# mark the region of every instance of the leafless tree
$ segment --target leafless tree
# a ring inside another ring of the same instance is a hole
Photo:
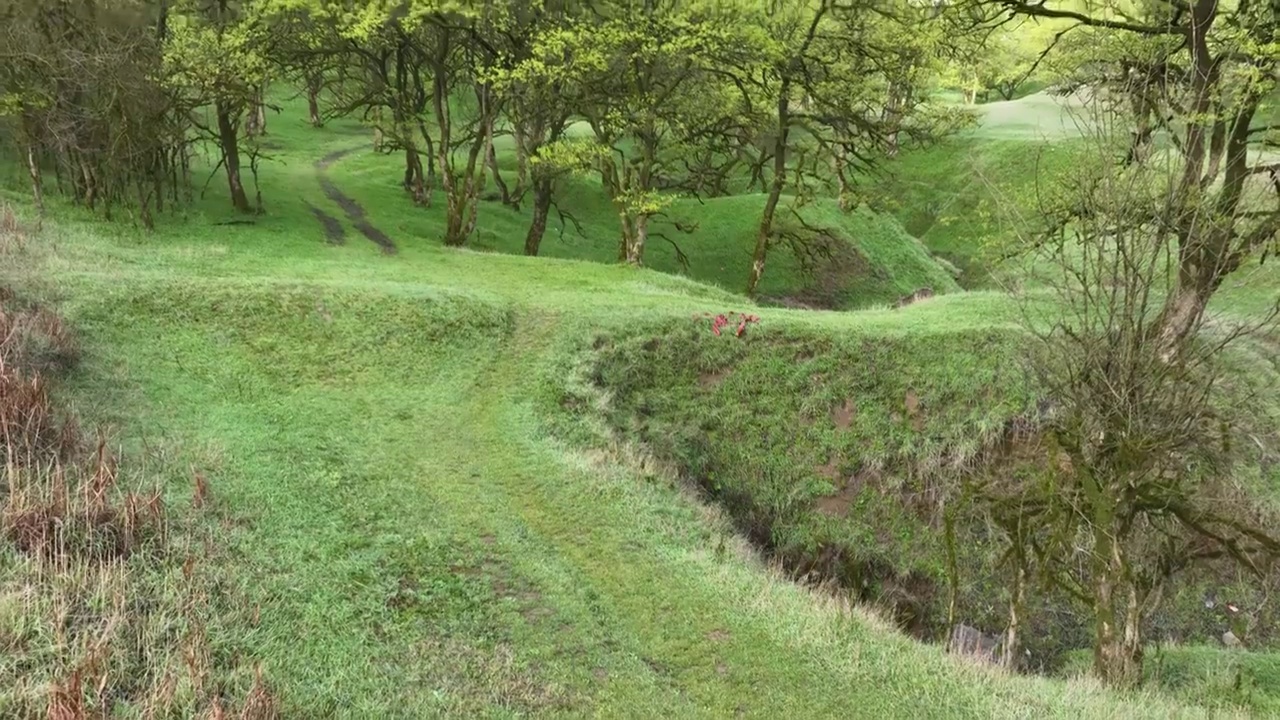
[[[1240,480],[1257,461],[1258,444],[1238,442],[1258,420],[1259,403],[1229,371],[1238,340],[1276,330],[1277,309],[1247,318],[1201,308],[1178,333],[1168,334],[1170,305],[1185,290],[1186,237],[1177,230],[1185,218],[1183,156],[1175,151],[1152,154],[1140,164],[1123,161],[1131,139],[1115,113],[1101,110],[1081,120],[1086,137],[1075,146],[1076,159],[1067,175],[1043,181],[1038,210],[1041,232],[1027,239],[1025,260],[1034,283],[1022,297],[1030,374],[1046,398],[1023,440],[1037,448],[1020,470],[986,474],[973,480],[972,488],[1004,530],[1016,577],[1015,598],[1023,597],[1026,568],[1087,606],[1094,619],[1094,668],[1104,681],[1128,686],[1140,681],[1144,628],[1175,574],[1201,561],[1233,562],[1260,576],[1280,552],[1274,520]],[[1238,187],[1242,205],[1265,202],[1265,184]]]

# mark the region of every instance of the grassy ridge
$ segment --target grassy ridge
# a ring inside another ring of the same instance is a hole
[[[758,294],[778,299],[786,298],[841,309],[888,303],[925,286],[941,293],[959,290],[953,278],[936,263],[925,248],[890,219],[864,209],[843,214],[832,200],[817,200],[798,211],[808,224],[824,230],[834,242],[833,258],[819,260],[815,268],[802,265],[788,247],[779,245],[772,253]],[[718,198],[677,200],[664,217],[656,218],[645,262],[650,268],[672,274],[687,274],[690,278],[737,293],[744,289],[765,196],[754,194]],[[559,182],[558,203],[568,213],[562,220],[555,211],[540,254],[544,257],[611,263],[617,260],[617,220],[598,183],[586,178],[568,177]],[[387,220],[388,232],[395,236],[434,243],[443,233],[441,210],[411,208],[386,157],[360,153],[344,165],[345,191]],[[481,203],[476,236],[469,245],[474,250],[521,254],[530,216],[492,200]],[[782,229],[798,229],[786,206],[795,199],[786,197],[777,222]],[[435,208],[443,207],[444,198],[438,191],[432,201]],[[679,263],[676,247],[687,257],[687,267]]]
[[[799,712],[812,717],[840,715],[851,702],[887,717],[920,713],[941,717],[987,717],[1038,704],[1047,712],[1079,690],[1042,681],[1016,681],[1015,704],[1007,707],[992,690],[1011,681],[951,662],[935,649],[915,645],[857,611],[824,605],[794,586],[773,579],[733,541],[728,554],[717,554],[715,538],[729,534],[727,523],[668,488],[595,463],[540,434],[537,410],[570,341],[582,331],[541,309],[509,311],[430,288],[391,294],[314,284],[273,287],[192,277],[107,291],[96,275],[74,281],[74,316],[94,339],[98,366],[113,368],[146,393],[130,410],[135,433],[163,432],[215,450],[209,473],[213,490],[242,521],[233,535],[234,573],[262,605],[261,624],[248,643],[279,688],[286,711],[302,715],[403,717],[580,712],[643,717],[673,712],[691,716]],[[1088,692],[1074,702],[1099,702]]]
[[[864,610],[784,581],[739,539],[729,518],[685,493],[670,475],[619,448],[575,442],[602,437],[590,411],[561,405],[581,376],[584,351],[602,334],[617,346],[640,329],[667,328],[675,339],[666,350],[705,364],[664,369],[692,382],[673,390],[724,409],[779,397],[754,391],[775,375],[796,392],[778,410],[816,420],[810,431],[861,459],[861,441],[883,444],[864,454],[888,463],[904,452],[941,456],[964,445],[963,423],[996,424],[1020,404],[1016,394],[989,407],[949,402],[967,378],[998,372],[981,360],[1008,346],[1009,302],[995,294],[953,294],[900,311],[821,313],[761,309],[721,289],[656,272],[583,262],[444,250],[431,238],[402,226],[440,213],[413,209],[395,187],[395,159],[354,157],[335,165],[330,174],[398,244],[398,254],[385,256],[346,222],[347,244],[329,245],[304,201],[343,217],[315,183],[314,160],[359,140],[342,125],[316,133],[288,114],[272,123],[280,161],[264,173],[269,214],[249,226],[226,226],[217,188],[190,217],[168,221],[152,238],[63,215],[45,231],[54,248],[43,269],[57,276],[66,311],[88,338],[86,363],[72,388],[90,415],[114,421],[138,447],[178,439],[178,459],[207,469],[212,491],[234,516],[222,571],[262,606],[258,627],[244,639],[277,690],[286,713],[306,717],[524,716],[528,715],[838,717],[1163,717],[1204,715],[1198,708],[1153,696],[1112,694],[1086,683],[1012,677],[966,664],[906,638]],[[808,337],[815,357],[797,364],[795,354],[749,357],[728,337],[713,345],[701,313],[748,309],[762,317],[749,342]],[[838,383],[811,397],[811,372],[825,372],[866,395],[858,429],[840,436],[821,422],[849,396]],[[906,405],[908,387],[916,391],[939,435],[917,447]],[[763,459],[727,453],[770,445],[746,439],[712,447],[722,464]],[[733,361],[743,368],[709,389],[698,384],[700,374]],[[832,490],[809,477],[800,500],[821,498]],[[961,350],[956,357],[937,352],[935,340]],[[983,384],[1005,391],[1004,377]]]
[[[726,506],[742,530],[785,560],[794,571],[833,579],[864,601],[883,605],[918,636],[938,639],[946,632],[947,559],[939,523],[942,498],[953,494],[952,468],[962,467],[1001,438],[1013,420],[1028,413],[1035,400],[1018,365],[1019,332],[1000,328],[950,332],[942,319],[930,328],[894,334],[850,330],[836,335],[782,325],[750,332],[742,338],[714,336],[708,324],[683,322],[630,330],[600,339],[588,374],[607,396],[606,420],[617,433],[649,449]],[[1002,590],[985,567],[987,584],[966,592],[961,609],[969,623],[998,627],[1001,613],[989,603]],[[960,545],[967,584],[973,569],[989,561],[991,539],[979,531],[967,532]]]
[[[997,325],[961,329],[967,305],[938,300],[900,311],[895,331],[848,326],[839,332],[779,322],[748,331],[744,338],[713,335],[708,321],[643,324],[598,337],[585,375],[591,382],[565,400],[578,409],[598,408],[615,437],[638,443],[727,508],[740,529],[782,559],[793,572],[833,580],[863,601],[885,607],[913,635],[941,641],[948,630],[950,569],[942,524],[950,512],[957,536],[958,620],[994,633],[1005,626],[1008,588],[998,531],[965,503],[960,484],[964,471],[1038,472],[1051,460],[1025,429],[1035,427],[1038,396],[1022,367],[1023,330]],[[1183,573],[1149,628],[1150,635],[1166,641],[1214,642],[1230,625],[1221,610],[1204,607],[1205,596],[1229,597],[1252,614],[1251,642],[1264,647],[1273,642],[1275,615],[1266,600],[1269,586],[1239,576],[1229,564]],[[1025,644],[1030,668],[1053,669],[1075,648],[1088,645],[1091,631],[1089,613],[1066,594],[1040,588],[1031,593]],[[911,323],[929,309],[929,322]]]

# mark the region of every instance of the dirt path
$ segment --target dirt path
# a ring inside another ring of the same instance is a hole
[[[330,244],[337,245],[341,245],[345,243],[345,229],[339,220],[308,202],[306,205],[322,226],[326,238]]]
[[[384,254],[395,254],[398,248],[387,234],[370,223],[362,206],[353,199],[343,193],[329,178],[327,172],[330,167],[339,160],[357,151],[358,147],[331,152],[316,162],[315,166],[319,183],[326,197],[341,207],[355,228],[367,238],[379,246]],[[329,224],[321,218],[328,234]]]

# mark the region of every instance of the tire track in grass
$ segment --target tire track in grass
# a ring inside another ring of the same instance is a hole
[[[467,404],[459,408],[450,435],[433,437],[430,456],[460,459],[427,472],[450,514],[498,536],[500,543],[511,541],[513,528],[534,558],[527,561],[570,583],[575,591],[556,590],[556,583],[538,587],[555,615],[575,606],[589,609],[572,618],[565,636],[555,637],[554,625],[541,631],[542,642],[559,653],[590,655],[604,664],[583,695],[601,716],[670,717],[842,717],[850,705],[861,708],[860,717],[907,717],[913,704],[923,704],[942,717],[992,717],[993,710],[986,696],[956,683],[924,690],[902,680],[903,669],[919,658],[941,670],[949,665],[940,655],[930,659],[904,654],[895,662],[886,653],[909,646],[888,641],[861,643],[867,629],[832,628],[833,644],[865,661],[844,665],[830,658],[806,656],[805,646],[791,646],[796,625],[778,627],[770,614],[745,607],[742,586],[708,580],[708,571],[721,562],[705,558],[679,538],[697,518],[686,507],[673,516],[669,500],[648,504],[646,489],[609,488],[590,479],[591,470],[573,466],[533,428],[533,408],[527,392],[531,369],[559,340],[555,313],[521,308],[511,334],[477,376]],[[597,624],[583,636],[576,627],[593,621]]]
[[[320,223],[322,227],[327,241],[332,245],[341,245],[345,244],[345,229],[339,220],[308,202],[304,202],[310,211]]]
[[[326,197],[342,208],[354,227],[368,239],[378,245],[384,254],[395,254],[398,250],[391,238],[384,232],[370,223],[363,207],[356,201],[342,192],[328,176],[328,169],[339,160],[357,151],[359,148],[349,148],[329,153],[316,162],[315,167],[319,183]]]

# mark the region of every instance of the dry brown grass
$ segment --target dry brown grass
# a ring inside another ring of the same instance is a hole
[[[5,453],[0,480],[0,718],[74,720],[104,717],[270,719],[280,717],[279,705],[260,667],[254,667],[239,651],[227,652],[253,621],[249,611],[236,599],[218,562],[222,549],[207,477],[197,473],[192,503],[167,503],[160,482],[147,482],[114,454],[105,436],[86,443],[74,417],[58,407],[50,382],[77,358],[74,335],[53,311],[20,304],[12,292],[0,292],[0,439]],[[0,235],[17,232],[12,213],[0,210]]]
[[[20,253],[26,249],[27,234],[18,219],[12,207],[7,204],[0,204],[0,256]]]

